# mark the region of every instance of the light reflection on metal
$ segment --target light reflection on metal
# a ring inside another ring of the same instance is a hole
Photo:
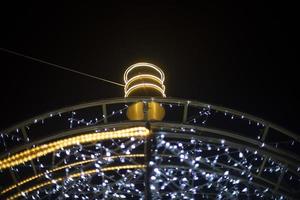
[[[143,120],[156,121],[160,121],[164,118],[165,114],[165,110],[163,107],[163,106],[156,102],[152,101],[147,103],[139,102],[133,104],[128,107],[127,112],[127,117],[131,120]],[[145,108],[146,106],[147,108],[147,113],[144,112]]]

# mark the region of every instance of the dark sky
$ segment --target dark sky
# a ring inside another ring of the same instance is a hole
[[[296,17],[295,6],[282,2],[268,2],[260,1],[248,3],[229,2],[219,3],[184,4],[173,1],[162,3],[145,2],[89,4],[75,4],[71,1],[65,4],[51,1],[48,3],[37,1],[33,4],[16,2],[14,4],[1,6],[1,47],[111,80],[121,82],[123,73],[127,66],[139,61],[151,62],[161,67],[166,73],[167,96],[192,99],[237,109],[270,120],[295,132],[299,132],[297,115],[299,111],[298,98],[298,83],[299,76],[297,70],[295,40]],[[100,99],[124,96],[122,88],[68,72],[55,69],[46,65],[2,52],[0,52],[1,74],[1,96],[0,109],[1,115],[0,128],[2,129],[32,116],[65,106]]]

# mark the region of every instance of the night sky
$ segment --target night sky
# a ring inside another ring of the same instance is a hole
[[[294,5],[289,5],[282,2],[268,2],[260,1],[248,3],[227,2],[219,3],[185,4],[168,1],[164,3],[142,2],[99,4],[75,4],[71,2],[64,4],[51,1],[47,3],[38,1],[34,4],[15,2],[14,4],[1,6],[1,47],[110,80],[123,83],[123,73],[128,66],[141,61],[150,62],[161,67],[166,75],[166,96],[202,101],[243,111],[276,123],[299,134],[298,119],[299,108],[298,101],[298,76],[296,60],[295,35],[294,31],[296,27]],[[58,69],[36,62],[0,51],[1,77],[0,91],[1,89],[0,108],[1,114],[0,129],[6,128],[29,117],[66,106],[107,98],[123,97],[123,88]]]

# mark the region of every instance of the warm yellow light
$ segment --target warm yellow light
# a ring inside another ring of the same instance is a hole
[[[95,142],[103,140],[120,138],[135,137],[145,137],[149,135],[149,130],[144,127],[134,127],[136,128],[131,128],[115,131],[106,132],[98,133],[89,133],[85,134],[60,140],[32,148],[11,156],[0,161],[0,170],[15,166],[28,161],[45,155],[49,153],[54,152],[60,149],[73,145]]]
[[[97,173],[100,171],[104,171],[102,172],[109,171],[125,169],[142,169],[146,167],[146,165],[136,164],[138,165],[127,165],[117,166],[107,167],[100,170],[96,169],[89,170],[73,174],[67,177],[66,178],[66,179],[70,178],[74,178],[86,175],[95,174],[93,173]],[[36,190],[45,186],[53,184],[53,182],[60,182],[64,180],[65,179],[61,177],[50,181],[49,181],[39,184],[38,184],[27,189],[17,193],[17,194],[11,196],[6,200],[12,200],[17,198],[21,196],[25,193],[25,194]]]
[[[163,97],[166,97],[165,92],[165,88],[164,84],[165,76],[163,72],[160,68],[155,65],[148,63],[140,62],[142,63],[137,63],[133,65],[132,65],[125,71],[124,76],[125,88],[124,86],[125,97],[128,97],[132,92],[141,88],[150,88],[154,89],[159,92],[160,92]],[[137,69],[138,68],[149,68],[154,70],[159,73],[159,77],[152,74],[142,74],[134,75],[133,77],[129,78],[129,73]],[[139,83],[140,79],[144,81],[144,83]]]
[[[128,80],[128,76],[129,72],[133,70],[133,69],[146,67],[151,68],[157,71],[160,75],[160,79],[161,79],[163,83],[165,79],[165,76],[163,72],[160,68],[153,64],[144,62],[140,62],[132,65],[128,68],[127,69],[124,74],[124,82],[126,83]]]
[[[142,75],[137,75],[133,77],[126,82],[127,83],[124,88],[125,91],[128,90],[128,86],[132,83],[138,80],[143,79],[149,79],[159,84],[162,84],[163,86],[163,83],[161,79],[153,75],[147,74],[140,74]]]
[[[142,88],[151,88],[155,89],[160,92],[163,96],[163,97],[167,97],[166,96],[164,91],[165,89],[164,85],[162,88],[154,84],[150,83],[142,83],[134,85],[128,89],[125,93],[125,97],[128,97],[130,94],[131,93],[136,90]]]
[[[105,172],[108,171],[120,170],[125,169],[131,169],[144,168],[147,166],[145,165],[125,165],[121,166],[116,166],[103,168],[101,171]]]
[[[88,163],[96,161],[96,159],[91,159],[89,160],[81,161],[70,164],[55,168],[56,169],[48,170],[47,172],[41,173],[23,180],[14,185],[10,186],[1,192],[1,194],[4,194],[11,190],[15,189],[17,187],[36,179],[45,175],[48,173],[52,173],[66,168],[73,167],[79,165]],[[146,155],[142,154],[125,154],[125,155],[107,156],[102,158],[105,159],[105,160],[119,158],[132,158],[143,157]],[[102,168],[105,169],[107,168]]]

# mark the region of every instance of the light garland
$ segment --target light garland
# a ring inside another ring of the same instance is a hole
[[[194,199],[194,195],[199,198],[198,194],[203,194],[201,198],[206,199],[210,199],[214,198],[219,199],[225,198],[238,199],[249,196],[265,197],[271,199],[286,199],[285,195],[274,195],[274,189],[275,183],[265,180],[258,175],[261,165],[255,168],[254,161],[258,161],[262,162],[263,158],[255,152],[252,152],[246,149],[242,150],[234,149],[227,145],[225,140],[220,140],[220,143],[209,143],[193,139],[189,141],[184,140],[180,141],[169,138],[162,133],[156,136],[157,147],[153,154],[154,160],[149,162],[152,169],[150,188],[154,199],[159,199],[180,197],[182,199]],[[265,169],[271,174],[279,176],[284,170],[285,166],[270,159],[266,162],[271,162],[270,167]],[[259,184],[253,183],[254,178],[262,180],[259,181],[266,181],[265,184]],[[205,194],[205,191],[217,191],[220,193],[211,193]],[[173,187],[178,188],[178,190],[172,190]],[[237,172],[241,176],[236,176]],[[285,190],[288,188],[280,188]]]
[[[134,137],[145,137],[149,135],[149,130],[144,127],[135,127],[137,128],[122,129],[124,130],[106,132],[100,133],[90,133],[65,139],[60,140],[39,146],[33,148],[14,155],[0,161],[0,170],[15,166],[28,161],[45,155],[49,153],[54,152],[62,148],[80,143],[82,144],[87,143],[95,142],[103,140],[119,138]]]
[[[127,169],[141,169],[147,167],[144,165],[122,165],[124,166],[119,166],[107,167],[100,170],[98,169],[94,169],[81,172],[73,174],[67,177],[68,178],[74,178],[86,175],[97,173],[100,171],[106,172],[109,171]],[[56,179],[42,183],[31,187],[14,195],[13,195],[6,199],[9,200],[13,200],[23,195],[24,194],[31,192],[45,186],[50,185],[54,183],[60,182],[64,180],[66,178],[62,177],[61,177]]]
[[[123,112],[129,107],[125,104],[126,105],[122,108],[118,110],[114,111],[110,114],[100,116],[99,119],[96,117],[93,119],[85,120],[87,119],[81,118],[79,119],[74,116],[77,114],[77,113],[73,111],[71,113],[71,117],[68,118],[68,120],[70,123],[70,124],[69,128],[73,128],[77,125],[75,124],[79,125],[94,126],[102,122],[106,119],[110,119],[112,116],[116,116],[118,114],[123,114]],[[74,123],[75,122],[77,123]]]
[[[158,104],[166,109],[166,122],[180,123],[184,125],[173,127],[161,127],[160,123],[153,122],[154,126],[158,125],[159,129],[177,135],[172,139],[157,130],[153,132],[156,137],[161,134],[162,140],[155,137],[149,162],[151,166],[150,188],[152,195],[161,195],[156,198],[162,197],[169,199],[220,199],[224,198],[233,199],[253,198],[282,199],[293,198],[293,191],[299,189],[300,177],[300,166],[298,162],[292,163],[289,156],[281,159],[280,151],[288,150],[295,153],[299,146],[297,138],[287,136],[280,140],[272,135],[278,130],[262,120],[258,120],[249,116],[229,111],[217,111],[214,106],[207,105],[199,106],[191,104],[186,105],[180,101],[169,103],[164,100]],[[57,196],[75,199],[116,198],[131,198],[133,194],[136,199],[144,199],[144,171],[138,170],[124,173],[126,171],[114,172],[115,177],[111,179],[100,174],[86,177],[75,181],[70,179],[54,187],[38,190],[31,194],[21,194],[27,198],[40,199],[48,195],[55,198]],[[135,140],[136,137],[128,138],[109,138],[107,141],[85,145],[78,144],[69,146],[67,150],[60,148],[57,153],[53,155],[55,161],[39,159],[34,160],[35,167],[29,161],[10,169],[21,180],[18,184],[24,185],[22,178],[24,178],[22,168],[31,169],[35,168],[43,170],[51,167],[57,162],[66,164],[75,160],[97,159],[102,155],[107,155],[108,162],[100,160],[94,165],[100,170],[103,164],[114,162],[113,157],[108,155],[121,154],[132,155],[143,152],[145,143],[144,138]],[[59,122],[64,123],[64,128],[84,125],[89,126],[94,126],[103,121],[101,117],[113,117],[108,122],[114,122],[126,119],[125,112],[118,112],[117,106],[111,106],[107,103],[107,112],[101,113],[101,107],[87,116],[85,109],[82,116],[81,110],[74,110],[78,115],[67,116],[72,112],[60,112]],[[25,144],[28,138],[22,137],[21,128],[25,129],[30,139],[36,132],[35,126],[43,126],[46,130],[49,121],[56,116],[56,111],[48,118],[38,118],[33,121],[10,131],[3,131],[0,135],[0,145],[8,154],[12,147]],[[240,145],[228,136],[216,133],[210,135],[209,128],[226,130],[233,135],[241,133],[242,137],[251,139],[258,144],[254,146]],[[115,129],[110,125],[102,127],[95,132],[100,132]],[[90,180],[99,178],[100,184],[91,184]],[[182,113],[186,107],[188,111],[184,121]],[[270,127],[270,132],[265,136],[265,129]],[[9,170],[2,170],[0,174],[6,174]],[[120,108],[127,104],[118,102]],[[47,178],[51,179],[52,174],[47,174]],[[140,99],[145,103],[151,100]],[[119,161],[125,164],[122,157]],[[200,184],[196,181],[207,181]],[[204,132],[198,132],[203,127]],[[75,189],[82,189],[79,193]],[[66,168],[66,177],[69,172]],[[95,194],[94,198],[88,195]],[[126,103],[131,103],[131,98]],[[245,135],[252,131],[253,134]],[[220,135],[220,141],[216,136]],[[137,182],[136,177],[141,178]],[[83,170],[81,165],[78,169]],[[190,137],[189,141],[185,140]],[[262,187],[259,183],[263,183]]]
[[[52,173],[63,169],[72,167],[96,161],[96,159],[90,159],[92,160],[87,160],[81,161],[74,163],[70,164],[55,168],[56,169],[49,170],[45,172],[28,178],[19,182],[18,183],[11,186],[2,191],[1,190],[1,194],[4,194],[11,190],[16,188],[17,187],[29,182],[43,176],[45,176],[45,174]],[[143,157],[146,155],[142,154],[130,154],[128,155],[120,155],[103,157],[103,159],[107,160],[111,159],[120,158],[130,158]],[[105,170],[108,171],[109,171],[110,168],[106,168],[101,171]]]

